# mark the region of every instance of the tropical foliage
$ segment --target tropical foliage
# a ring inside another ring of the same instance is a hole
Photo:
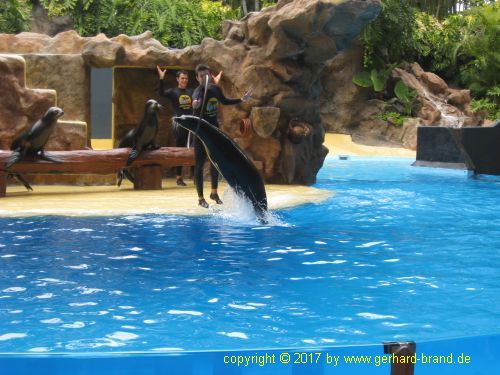
[[[259,11],[264,8],[268,6],[274,5],[278,0],[224,0],[223,3],[230,6],[232,9],[236,9],[241,10],[243,16],[249,12],[254,11]]]
[[[2,0],[0,3],[0,32],[9,33],[17,33],[28,30],[29,26],[29,22],[31,15],[31,5],[28,0]]]
[[[469,89],[477,101],[475,106],[480,106],[483,110],[488,107],[487,113],[491,116],[498,111],[498,97],[490,94],[499,88],[500,54],[499,50],[500,40],[500,6],[497,2],[487,0],[449,1],[382,0],[382,11],[379,17],[365,28],[362,35],[362,41],[364,45],[364,63],[366,70],[363,77],[357,76],[354,82],[362,78],[371,78],[375,91],[381,91],[375,83],[385,76],[382,73],[392,66],[407,62],[417,61],[427,71],[433,71],[452,84]],[[413,8],[417,4],[421,9]],[[496,106],[496,110],[490,109]]]
[[[397,112],[391,111],[387,111],[389,112],[383,112],[375,116],[377,118],[385,121],[396,126],[401,126],[405,123],[404,122],[408,117]]]
[[[486,97],[487,93],[500,86],[500,6],[498,3],[479,8],[473,9],[468,16],[470,20],[461,40],[457,43],[454,55],[455,59],[462,62],[459,67],[460,82],[470,88],[473,93],[481,97]]]
[[[146,30],[152,30],[156,39],[166,45],[178,48],[200,43],[204,37],[220,38],[224,19],[237,19],[240,15],[239,7],[234,9],[224,4],[220,1],[203,0],[55,0],[37,0],[47,11],[49,16],[59,16],[70,15],[74,22],[74,26],[79,35],[90,36],[103,33],[110,37],[121,34],[136,35]],[[31,12],[33,0],[0,0],[0,32],[17,33],[30,30]]]
[[[500,86],[496,86],[496,87],[488,91],[485,98],[478,99],[471,102],[471,108],[474,113],[481,112],[486,117],[490,119],[500,119]]]
[[[159,0],[41,0],[42,5],[47,9],[50,16],[56,16],[70,14],[74,21],[76,30],[82,35],[94,35],[101,32],[109,36],[114,36],[122,33],[136,36],[146,30],[152,30],[156,38],[166,45],[179,48],[198,43],[205,37],[220,38],[223,20],[235,18],[239,15],[238,11],[222,5],[221,2],[206,0],[173,0],[169,1]]]
[[[372,22],[366,26],[362,33],[361,38],[363,42],[365,50],[364,55],[364,63],[365,67],[374,67],[378,69],[382,68],[386,63],[393,62],[399,62],[405,60],[411,61],[416,53],[416,42],[413,36],[415,25],[415,18],[414,11],[410,4],[409,0],[382,0],[382,10],[379,16]]]
[[[471,8],[476,6],[480,6],[486,3],[494,3],[496,0],[410,0],[410,4],[416,8],[420,9],[422,11],[432,15],[437,18],[441,19],[446,17],[452,14],[460,12]]]

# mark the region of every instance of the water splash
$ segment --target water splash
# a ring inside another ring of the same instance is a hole
[[[262,228],[274,226],[289,226],[281,220],[277,213],[273,212],[267,211],[264,219],[268,222],[265,225],[261,224],[256,216],[252,203],[246,197],[229,187],[223,192],[222,199],[224,203],[223,205],[211,205],[210,210],[214,213],[213,217],[217,220],[221,220],[228,224],[239,224],[255,226],[256,225]]]

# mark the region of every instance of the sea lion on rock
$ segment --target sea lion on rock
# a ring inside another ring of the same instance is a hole
[[[127,147],[131,147],[132,149],[127,159],[126,166],[130,166],[133,162],[140,154],[144,150],[157,149],[161,147],[154,142],[158,131],[158,120],[157,111],[163,108],[156,100],[151,99],[146,102],[144,114],[142,119],[138,126],[128,132],[119,144],[118,148]],[[118,174],[117,181],[117,185],[120,186],[124,176],[128,178],[130,181],[134,182],[134,176],[126,169],[122,169]]]
[[[50,157],[44,153],[43,149],[49,138],[58,120],[65,112],[59,107],[50,107],[41,119],[37,121],[27,130],[14,140],[11,146],[12,154],[7,160],[5,166],[6,169],[10,168],[12,165],[20,161],[26,157],[38,157],[41,159],[54,162],[60,162],[60,160]],[[11,173],[10,175],[15,177],[21,181],[28,190],[32,190],[32,188],[20,173]]]

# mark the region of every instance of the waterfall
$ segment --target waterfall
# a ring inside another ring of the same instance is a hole
[[[463,125],[467,117],[463,112],[445,102],[445,99],[432,94],[428,90],[424,85],[423,87],[423,93],[425,98],[430,101],[440,114],[439,125],[452,128],[461,128]]]

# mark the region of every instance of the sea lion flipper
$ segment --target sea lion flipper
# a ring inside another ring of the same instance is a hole
[[[21,153],[16,151],[13,151],[12,154],[7,160],[5,164],[5,168],[7,169],[11,167],[14,164],[20,161],[22,157]]]
[[[27,190],[32,191],[33,191],[33,189],[29,183],[27,181],[21,174],[17,173],[13,175],[15,177],[24,185]]]
[[[117,180],[117,186],[120,187],[123,179],[125,177],[133,183],[135,183],[135,179],[132,173],[127,169],[123,169],[118,173]]]
[[[120,187],[123,179],[124,174],[123,169],[119,171],[117,177],[117,186]]]
[[[139,155],[140,153],[140,151],[136,149],[132,149],[132,150],[129,155],[127,160],[126,165],[127,166],[131,165]]]
[[[123,173],[127,179],[131,181],[133,183],[135,183],[135,178],[131,172],[127,169],[125,169],[124,168]]]
[[[39,155],[40,159],[56,163],[62,163],[63,161],[54,157],[48,155],[42,150]]]

